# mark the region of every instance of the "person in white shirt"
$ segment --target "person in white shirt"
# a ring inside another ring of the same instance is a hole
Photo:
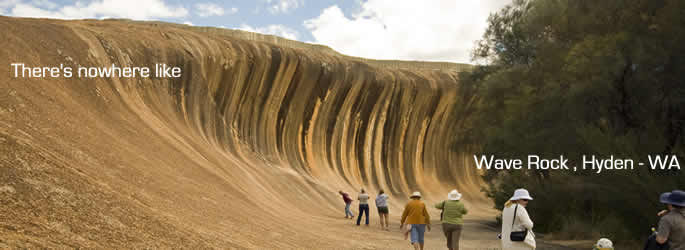
[[[359,205],[359,214],[357,220],[357,226],[359,226],[361,221],[362,216],[365,212],[366,216],[366,226],[369,226],[369,210],[368,201],[371,197],[366,193],[364,189],[362,188],[360,193],[358,197]]]
[[[527,212],[526,207],[529,201],[533,199],[526,189],[517,189],[512,197],[505,204],[505,206],[502,212],[502,222],[501,241],[503,250],[526,250],[535,249],[536,245],[532,229],[533,227],[533,222],[530,218]],[[525,240],[521,241],[512,241],[511,236],[510,238],[512,232],[520,232],[525,231],[526,233]]]

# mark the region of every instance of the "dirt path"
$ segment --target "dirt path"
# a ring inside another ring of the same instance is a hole
[[[404,240],[401,230],[399,228],[399,216],[391,216],[390,231],[385,231],[381,230],[376,217],[371,217],[371,223],[369,227],[363,226],[356,226],[356,219],[352,220],[343,218],[337,219],[333,219],[332,224],[345,230],[348,235],[351,246],[341,246],[341,248],[366,249],[413,249],[409,240]],[[500,242],[497,238],[498,230],[492,222],[485,219],[474,218],[476,219],[466,219],[464,225],[460,242],[460,250],[497,250],[501,249]],[[432,222],[433,227],[430,232],[426,232],[425,239],[425,250],[438,249],[446,249],[446,240],[443,234],[441,225],[436,221]],[[538,249],[547,250],[570,250],[571,248],[539,242]]]

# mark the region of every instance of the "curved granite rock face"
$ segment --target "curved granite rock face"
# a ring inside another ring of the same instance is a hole
[[[61,21],[0,17],[3,33],[0,46],[0,132],[0,246],[77,246],[103,248],[122,247],[312,248],[357,247],[388,248],[385,242],[350,243],[345,228],[320,228],[322,223],[342,215],[338,189],[354,194],[362,186],[374,193],[381,187],[393,197],[390,210],[397,214],[410,191],[421,190],[429,201],[438,201],[455,186],[465,193],[466,205],[488,204],[479,192],[481,181],[468,155],[449,151],[471,97],[460,92],[456,70],[422,68],[404,69],[381,63],[365,62],[339,55],[308,49],[249,40],[177,25],[120,21]],[[15,78],[9,64],[18,62],[31,66],[148,66],[161,63],[182,68],[181,78]]]

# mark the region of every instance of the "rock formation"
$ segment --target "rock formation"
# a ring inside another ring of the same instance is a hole
[[[354,194],[361,186],[373,193],[381,187],[392,196],[391,213],[400,213],[402,203],[411,191],[421,190],[429,201],[437,201],[455,186],[463,192],[468,205],[491,207],[480,192],[481,181],[467,153],[450,150],[470,97],[460,92],[457,71],[469,67],[455,64],[367,60],[340,55],[327,48],[290,41],[238,36],[236,32],[169,24],[120,20],[88,20],[70,21],[0,17],[0,107],[0,248],[11,247],[177,248],[283,248],[388,247],[387,242],[352,242],[346,228],[325,226],[334,218],[343,217],[339,188]],[[86,78],[82,77],[30,78],[14,77],[10,63],[23,63],[29,66],[107,67],[113,64],[123,67],[153,67],[158,62],[182,68],[181,78]]]

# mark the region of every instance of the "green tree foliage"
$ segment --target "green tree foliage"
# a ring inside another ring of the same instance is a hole
[[[570,165],[579,165],[583,155],[611,156],[646,162],[648,154],[677,155],[682,166],[685,158],[685,0],[515,0],[512,4],[489,17],[489,27],[473,52],[473,59],[483,64],[460,76],[464,89],[475,94],[473,119],[464,125],[455,145],[482,145],[481,152],[499,157],[525,158],[529,154],[552,158],[563,155],[570,160]],[[486,190],[499,209],[516,187],[527,187],[536,198],[529,206],[539,232],[566,231],[570,236],[589,237],[588,232],[625,240],[635,240],[647,235],[647,229],[658,221],[655,213],[664,207],[657,202],[659,193],[685,187],[685,180],[682,171],[654,171],[636,164],[636,170],[620,171],[606,171],[600,174],[588,171],[491,171],[485,175],[491,186]],[[576,234],[574,228],[585,227]]]

